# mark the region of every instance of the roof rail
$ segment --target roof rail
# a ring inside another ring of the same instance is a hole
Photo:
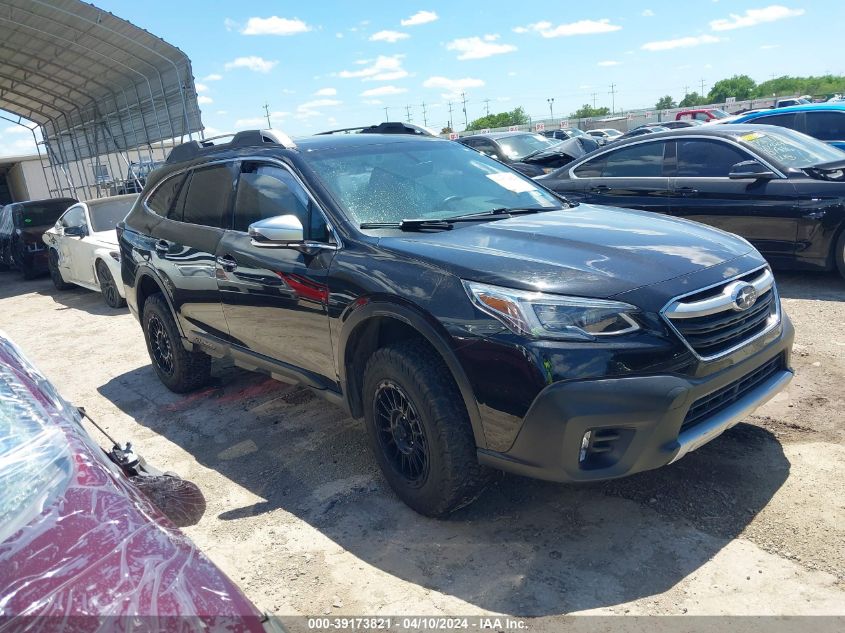
[[[408,123],[400,122],[384,122],[375,125],[345,128],[317,133],[317,135],[346,134],[354,133],[369,134],[400,134],[430,136],[435,136],[431,131],[423,127]]]
[[[283,133],[270,129],[263,130],[248,130],[230,134],[225,134],[207,138],[200,141],[191,141],[175,146],[168,156],[166,162],[170,164],[187,161],[201,156],[210,150],[231,149],[266,144],[275,144],[288,149],[295,149],[296,145],[290,137]],[[213,142],[224,138],[232,140],[224,143],[215,143]]]

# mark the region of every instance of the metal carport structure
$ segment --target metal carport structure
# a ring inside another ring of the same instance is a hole
[[[112,174],[124,173],[131,161],[130,152],[142,163],[148,160],[155,142],[163,149],[167,140],[190,138],[203,129],[190,60],[182,51],[154,35],[96,6],[75,0],[0,0],[0,108],[13,116],[0,114],[1,118],[30,128],[40,155],[43,147],[49,166],[41,166],[52,171],[53,195],[69,195],[79,198],[80,188],[86,187],[88,196],[102,192],[93,169],[86,169],[83,161],[91,159],[91,166],[116,160],[125,163],[109,170]]]

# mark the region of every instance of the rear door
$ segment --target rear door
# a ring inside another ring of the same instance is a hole
[[[66,281],[74,280],[91,285],[94,281],[91,269],[91,253],[90,245],[86,241],[91,231],[87,221],[84,204],[78,204],[70,208],[61,218],[61,223],[63,234],[61,238],[60,267]],[[83,230],[82,237],[64,235],[64,231],[68,228]]]
[[[220,300],[216,277],[216,251],[223,234],[231,225],[231,209],[237,165],[233,161],[193,168],[185,178],[161,194],[171,199],[165,218],[151,229],[151,234],[155,241],[153,250],[154,268],[163,276],[172,296],[173,305],[185,332],[207,333],[224,340],[228,338],[228,331]]]
[[[747,179],[731,180],[728,175],[733,165],[739,162],[758,159],[744,149],[725,140],[714,138],[679,138],[676,145],[677,159],[675,175],[671,180],[671,207],[673,215],[701,222],[743,237],[749,241],[766,257],[790,257],[794,251],[797,227],[797,192],[788,179],[756,180]]]
[[[302,184],[287,167],[275,162],[245,161],[242,165],[235,199],[233,228],[225,233],[217,251],[219,266],[217,281],[232,342],[249,351],[306,372],[336,380],[327,312],[328,294],[327,275],[337,247],[324,216]],[[283,215],[295,215],[303,225],[305,239],[314,243],[307,253],[297,249],[255,245],[247,233],[249,225],[260,220]]]
[[[589,203],[626,207],[661,213],[669,213],[669,179],[664,174],[664,155],[671,152],[671,142],[656,140],[636,143],[609,150],[582,164],[574,169],[574,176],[583,182],[583,194]]]

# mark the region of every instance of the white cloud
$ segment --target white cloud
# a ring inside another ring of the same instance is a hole
[[[706,34],[705,35],[685,37],[669,40],[665,40],[649,42],[641,46],[642,50],[657,51],[669,50],[679,48],[687,48],[705,44],[717,43],[721,41],[721,38]]]
[[[601,61],[596,65],[603,67],[610,67],[620,65],[620,61],[610,60],[604,60],[606,61]]]
[[[494,42],[499,38],[499,35],[488,34],[481,38],[476,36],[472,37],[455,39],[446,45],[446,49],[460,52],[459,60],[481,59],[497,55],[516,51],[518,47],[508,44],[499,44]]]
[[[317,90],[314,94],[314,96],[323,96],[325,97],[330,96],[334,96],[337,94],[337,90],[334,88],[324,88]]]
[[[235,121],[234,127],[252,129],[266,127],[267,119],[265,116],[258,116],[258,117],[239,119]],[[280,121],[291,114],[288,112],[275,111],[270,113],[270,118],[271,122],[276,122]]]
[[[22,125],[15,125],[8,127],[3,130],[3,134],[24,134],[31,135],[30,129]]]
[[[445,99],[453,99],[458,97],[462,91],[472,88],[477,88],[485,86],[485,82],[480,79],[467,77],[458,79],[452,79],[441,76],[433,76],[423,81],[423,87],[428,88],[442,89],[447,91],[441,95]]]
[[[730,14],[730,19],[720,19],[709,22],[711,29],[715,31],[722,31],[748,27],[792,17],[796,17],[805,14],[805,9],[793,9],[780,5],[772,5],[759,9],[747,9],[744,14]]]
[[[650,9],[644,9],[641,15],[644,17],[652,17],[656,14]]]
[[[195,83],[195,88],[198,93],[200,93],[208,91],[208,86],[202,83],[198,82]]]
[[[218,81],[223,79],[223,76],[219,74],[212,73],[202,78],[202,81],[209,82],[214,81]]]
[[[383,30],[375,33],[369,37],[369,41],[384,41],[390,43],[395,43],[398,41],[406,39],[410,37],[407,33],[389,30]]]
[[[365,67],[353,71],[345,70],[338,73],[338,76],[342,78],[360,78],[366,81],[392,81],[406,77],[408,74],[402,67],[402,55],[396,55],[392,56],[378,56],[375,61],[365,60],[359,60],[354,63]]]
[[[401,25],[406,27],[409,26],[414,26],[436,21],[439,17],[436,12],[421,10],[410,17],[406,19],[401,20]]]
[[[303,103],[296,108],[299,111],[313,110],[321,107],[333,107],[341,105],[343,101],[331,99],[318,99]]]
[[[384,86],[367,90],[361,93],[361,97],[370,97],[387,96],[401,94],[407,92],[407,89],[389,85],[388,86]]]
[[[268,73],[279,63],[276,61],[266,60],[258,56],[248,56],[237,58],[234,60],[225,64],[225,69],[242,68],[246,68],[255,72]]]
[[[207,105],[213,103],[213,99],[212,98],[207,96],[203,95],[199,96],[197,100],[198,104],[203,105]]]
[[[253,17],[249,18],[245,26],[240,32],[245,35],[272,35],[287,36],[310,31],[311,27],[301,20],[297,18],[290,19],[276,16],[266,17],[268,18]]]
[[[611,24],[609,19],[605,18],[598,20],[581,20],[576,22],[561,24],[555,26],[550,22],[546,21],[542,21],[528,25],[524,27],[517,27],[512,30],[518,33],[536,32],[545,38],[551,38],[581,35],[606,33],[620,30],[622,26]]]

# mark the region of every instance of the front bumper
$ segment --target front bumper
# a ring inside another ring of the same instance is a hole
[[[620,477],[670,464],[716,437],[739,422],[786,387],[794,374],[789,365],[794,329],[785,313],[777,334],[756,354],[705,376],[657,375],[557,382],[546,387],[535,399],[524,419],[521,430],[509,450],[500,453],[479,448],[479,460],[482,464],[525,476],[554,481],[593,481]],[[702,402],[709,402],[713,412],[703,416],[690,425],[692,405],[700,407]],[[757,373],[762,376],[741,392],[739,388]],[[735,385],[738,395],[733,401],[728,396]],[[585,447],[583,443],[587,431],[590,435]]]

